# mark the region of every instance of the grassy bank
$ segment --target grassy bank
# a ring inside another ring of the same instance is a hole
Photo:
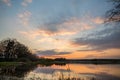
[[[0,62],[0,67],[3,66],[7,66],[5,67],[10,66],[15,66],[24,65],[22,64],[27,65],[31,65],[39,63],[37,62]]]
[[[22,64],[21,62],[0,62],[0,67],[5,67],[14,66],[18,66]]]

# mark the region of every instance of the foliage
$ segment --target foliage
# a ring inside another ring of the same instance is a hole
[[[2,66],[5,67],[16,66],[21,65],[17,62],[0,62],[0,69]]]
[[[63,58],[57,58],[53,60],[57,61],[65,61],[67,59]]]
[[[22,58],[21,61],[24,57],[25,62],[27,59],[27,61],[30,60],[32,61],[37,59],[37,57],[31,53],[27,46],[26,46],[23,44],[22,44],[15,39],[4,39],[6,40],[2,40],[0,43],[0,56],[4,56],[0,58],[4,58],[5,60],[16,59],[14,60],[18,59],[18,61],[21,57]]]

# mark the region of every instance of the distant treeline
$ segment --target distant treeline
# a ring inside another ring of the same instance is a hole
[[[40,58],[42,59],[38,59],[41,61],[50,62],[57,64],[62,64],[73,63],[77,63],[80,64],[78,63],[83,64],[120,64],[120,59],[70,59],[60,58],[50,59],[44,58]]]
[[[57,59],[57,61],[64,61],[66,63],[78,63],[91,64],[120,64],[120,59],[60,59],[62,60]],[[55,58],[55,60],[56,60],[56,59]]]

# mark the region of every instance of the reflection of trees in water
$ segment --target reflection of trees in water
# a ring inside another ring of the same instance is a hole
[[[13,76],[22,77],[26,74],[33,70],[37,67],[37,64],[23,64],[25,65],[14,66],[4,67],[0,67],[0,75],[6,75]],[[52,66],[53,64],[41,64],[40,63],[41,67]],[[59,64],[54,64],[56,65],[62,66],[67,64],[57,63]]]
[[[15,77],[11,76],[6,76],[2,75],[1,77],[0,75],[0,80],[23,80],[23,78],[19,78],[14,76]]]
[[[58,80],[99,80],[95,78],[94,77],[92,78],[78,78],[74,77],[72,78],[67,78],[61,79],[61,78]]]
[[[0,68],[0,75],[12,76],[23,77],[25,76],[23,75],[25,75],[29,72],[35,68],[36,68],[36,65],[21,65],[19,66],[12,66]]]
[[[4,74],[7,75],[5,74],[10,75],[15,73],[15,71],[16,67],[14,66],[8,66],[10,67],[2,68],[1,67],[0,74]]]

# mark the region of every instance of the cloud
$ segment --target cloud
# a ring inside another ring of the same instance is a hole
[[[99,17],[92,19],[93,22],[97,24],[101,24],[104,23],[104,19],[100,17]]]
[[[7,6],[11,6],[12,4],[11,5],[11,0],[2,0]]]
[[[109,58],[113,59],[117,59],[118,58],[119,60],[120,56],[119,53],[120,49],[110,49],[108,50],[96,52],[92,51],[87,53],[90,53],[83,57],[86,58],[100,58],[103,59],[101,58],[106,59],[104,58],[108,59],[107,58],[111,59]]]
[[[34,39],[38,36],[41,35],[37,32],[33,31],[25,32],[27,31],[19,31],[17,32],[25,36],[30,39]]]
[[[93,21],[92,21],[93,19],[92,17],[92,19],[88,18],[90,19],[90,23],[89,20],[88,22],[83,20],[79,18],[71,17],[73,18],[64,21],[60,21],[53,23],[55,22],[47,23],[45,24],[38,27],[39,28],[32,29],[32,28],[26,31],[27,30],[21,31],[19,31],[20,34],[25,37],[31,40],[36,41],[36,43],[41,44],[41,46],[42,50],[55,49],[59,49],[67,51],[70,50],[78,50],[78,47],[73,48],[70,44],[70,40],[75,37],[74,36],[74,35],[77,36],[81,36],[78,33],[81,33],[82,30],[82,34],[86,31],[88,33],[89,30],[91,30],[97,26],[92,25],[95,24],[97,24]],[[23,19],[20,20],[24,21],[24,18],[25,18],[25,21],[29,24],[29,21],[28,20],[26,21],[26,18],[24,17],[22,16],[25,15],[23,16],[27,15],[24,13],[22,13],[22,15],[18,16]],[[92,49],[87,46],[81,45],[81,50],[85,50],[89,48],[90,51]],[[94,24],[91,24],[91,23],[92,22]],[[85,36],[81,35],[82,36],[84,37]],[[97,18],[94,18],[94,20],[95,19]],[[23,24],[25,25],[24,22]]]
[[[36,30],[33,31],[33,30],[28,31],[28,33],[36,34],[36,33],[40,35],[41,36],[46,36],[44,37],[48,36],[46,37],[51,36],[71,36],[75,35],[81,31],[91,30],[92,29],[96,27],[98,23],[99,24],[101,24],[99,23],[103,21],[99,21],[103,19],[97,17],[95,18],[87,18],[90,20],[85,21],[82,19],[74,17],[71,18],[67,20],[60,21],[54,22],[54,21],[52,22],[51,20],[51,22],[39,25]],[[30,22],[31,14],[32,16],[31,12],[27,11],[23,11],[25,12],[19,14],[18,16],[21,24],[25,26],[29,26]]]
[[[31,3],[32,3],[32,0],[22,0],[24,1],[20,4],[23,6],[26,6]]]
[[[29,23],[30,19],[31,15],[32,15],[30,11],[25,11],[19,14],[18,15],[19,20],[22,25],[27,26],[28,26],[30,22]]]
[[[98,17],[94,18],[89,18],[84,20],[79,18],[73,17],[71,18],[66,20],[55,22],[50,21],[52,22],[50,22],[39,26],[39,29],[42,34],[45,34],[50,36],[53,35],[72,35],[76,34],[81,31],[88,30],[95,28],[95,26],[96,26],[102,23],[103,21],[103,19],[99,17],[98,19]]]
[[[67,51],[70,47],[69,40],[65,38],[58,38],[54,36],[50,37],[52,36],[44,36],[40,34],[42,33],[39,33],[39,30],[33,30],[29,31],[18,31],[19,34],[25,38],[29,40],[34,41],[37,45],[38,47],[39,45],[42,50],[54,49],[58,49]]]
[[[59,52],[56,50],[45,50],[41,51],[36,51],[36,55],[40,56],[44,56],[55,55],[61,55],[66,54],[70,54],[72,52]]]
[[[79,45],[77,46],[87,45],[88,47],[89,48],[84,51],[93,50],[104,50],[114,48],[118,48],[119,50],[120,46],[120,35],[119,37],[120,33],[120,28],[118,24],[117,26],[111,27],[106,28],[97,32],[92,32],[94,33],[89,34],[85,37],[78,38],[74,39],[74,42],[73,40],[72,45]]]

